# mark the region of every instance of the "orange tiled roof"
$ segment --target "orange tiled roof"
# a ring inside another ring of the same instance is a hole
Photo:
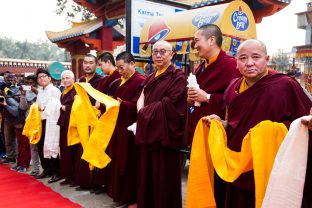
[[[71,28],[63,31],[58,32],[46,31],[46,34],[48,38],[51,42],[56,42],[67,39],[71,38],[76,37],[90,33],[102,27],[103,26],[103,22],[102,19],[96,19],[86,22],[77,23],[73,23]]]

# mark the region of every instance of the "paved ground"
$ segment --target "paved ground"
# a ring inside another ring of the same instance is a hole
[[[76,191],[75,188],[77,187],[69,187],[68,185],[62,186],[60,186],[59,182],[54,183],[50,184],[47,182],[49,178],[38,180],[42,182],[46,185],[50,187],[55,191],[59,193],[64,197],[69,198],[70,200],[79,204],[86,208],[106,208],[110,207],[113,203],[112,199],[105,194],[100,194],[98,195],[92,194],[88,191]],[[188,168],[188,164],[186,164],[186,166],[182,174],[182,191],[183,203],[183,207],[185,207],[185,203],[186,185]]]

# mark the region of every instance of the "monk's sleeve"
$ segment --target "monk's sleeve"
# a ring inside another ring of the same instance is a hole
[[[153,102],[146,106],[141,109],[138,113],[136,142],[139,144],[151,144],[159,142],[164,146],[171,148],[176,148],[180,147],[182,142],[185,131],[186,123],[187,108],[186,95],[186,81],[183,76],[179,76],[172,80],[172,85],[169,86],[166,92],[164,97],[155,102]]]

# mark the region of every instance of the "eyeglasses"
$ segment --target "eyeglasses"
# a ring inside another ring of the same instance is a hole
[[[171,51],[172,50],[161,49],[159,50],[154,50],[153,49],[152,54],[156,56],[159,52],[160,55],[164,55],[167,51]]]
[[[45,78],[49,75],[43,74],[45,75],[41,75],[36,78],[40,79]]]

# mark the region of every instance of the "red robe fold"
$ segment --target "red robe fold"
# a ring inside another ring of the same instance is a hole
[[[115,130],[108,147],[108,154],[112,160],[108,169],[110,172],[110,177],[108,180],[108,195],[112,197],[116,202],[127,203],[136,203],[137,177],[138,147],[134,141],[134,137],[133,133],[127,130],[127,127],[136,122],[137,116],[137,112],[136,103],[142,91],[145,77],[136,72],[120,87],[121,79],[115,80],[110,86],[108,90],[108,94],[113,96],[115,99],[120,98],[122,101],[120,106],[119,113]]]
[[[185,146],[187,138],[187,99],[186,80],[184,75],[180,70],[176,70],[173,66],[169,66],[169,68],[162,74],[155,78],[155,73],[151,74],[147,80],[144,90],[144,107],[138,113],[137,126],[136,143],[140,145],[139,187],[138,188],[138,200],[137,202],[138,208],[150,208],[157,207],[161,208],[182,207],[181,188],[180,155],[181,157],[180,148]]]
[[[197,124],[200,118],[204,116],[214,114],[218,115],[222,118],[224,118],[224,112],[222,109],[222,101],[224,92],[228,85],[232,79],[237,77],[241,77],[241,75],[236,67],[236,61],[233,57],[226,55],[225,51],[220,51],[220,52],[215,62],[211,63],[206,69],[204,61],[196,70],[195,73],[200,88],[206,92],[211,95],[209,103],[202,103],[200,107],[194,107],[194,111],[190,113],[189,117],[188,132],[188,141],[191,146],[193,138],[194,132]]]
[[[228,109],[228,123],[229,125],[227,129],[228,145],[229,148],[235,151],[240,151],[243,138],[252,127],[264,120],[270,120],[276,122],[283,122],[288,128],[292,121],[300,117],[308,114],[312,104],[297,81],[283,74],[280,74],[273,71],[269,71],[269,74],[261,79],[251,87],[238,95],[238,91],[242,78],[233,80],[229,86],[225,93],[225,102]],[[255,203],[254,192],[254,182],[253,171],[251,171],[241,175],[233,184],[227,183],[226,206],[229,207],[237,207],[241,208],[248,207],[254,207]],[[311,186],[311,181],[309,178],[306,182],[310,181],[310,188]],[[311,171],[308,167],[307,172]],[[311,155],[310,157],[310,166],[311,164]]]
[[[76,92],[74,88],[68,92],[64,95],[65,94],[62,94],[61,99],[61,104],[65,106],[65,111],[61,110],[60,116],[57,124],[60,126],[60,167],[61,177],[64,178],[69,181],[73,181],[74,180],[75,170],[75,161],[77,160],[76,155],[77,157],[77,151],[78,145],[68,146],[67,143],[67,135],[70,117],[71,110],[74,99]]]

